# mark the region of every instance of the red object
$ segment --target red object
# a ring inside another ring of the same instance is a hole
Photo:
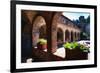
[[[47,49],[47,44],[42,44],[38,43],[37,46],[37,48],[43,50]]]

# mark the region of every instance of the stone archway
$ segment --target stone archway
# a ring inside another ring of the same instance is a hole
[[[63,42],[63,32],[61,28],[58,28],[57,33],[57,41],[59,41]]]
[[[40,30],[44,28],[44,27],[41,26],[46,25],[45,19],[41,16],[37,16],[33,23],[32,34],[32,45],[34,48],[37,44],[38,40],[40,36]]]
[[[63,30],[61,28],[57,28],[57,42],[58,48],[62,46],[63,42],[63,38],[64,34],[63,36]]]
[[[72,43],[74,39],[73,36],[74,36],[72,30],[71,33],[71,41]]]
[[[69,35],[70,37],[70,34],[68,30],[66,30],[65,33],[65,42],[69,42],[70,40]]]

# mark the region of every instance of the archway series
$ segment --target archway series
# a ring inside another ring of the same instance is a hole
[[[22,37],[22,62],[24,62],[24,59],[31,57],[37,58],[36,57],[37,55],[39,60],[39,58],[41,58],[46,61],[52,60],[52,57],[54,57],[54,61],[56,57],[52,56],[52,54],[56,52],[58,48],[62,46],[65,42],[71,42],[80,40],[80,36],[81,30],[76,26],[74,24],[71,20],[66,17],[62,15],[62,12],[56,12],[42,11],[38,11],[26,10],[22,10]],[[47,40],[47,53],[49,54],[40,53],[42,52],[37,52],[36,48],[37,46],[37,42],[38,44],[39,39],[42,39],[40,38]],[[38,57],[40,56],[41,54],[41,57]]]

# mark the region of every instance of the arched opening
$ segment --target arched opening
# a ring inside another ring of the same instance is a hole
[[[46,24],[45,19],[41,16],[37,16],[35,20],[34,21],[32,31],[32,45],[33,47],[37,46],[38,41],[41,37],[42,39],[46,38]]]
[[[44,25],[40,27],[39,30],[39,38],[42,38],[47,39],[46,36],[46,25]]]
[[[57,42],[58,48],[62,46],[63,42],[63,32],[61,28],[58,28],[57,31]]]
[[[69,42],[70,41],[69,36],[70,35],[68,30],[66,30],[65,33],[65,42]]]
[[[74,37],[72,30],[71,32],[71,42],[75,41],[74,40],[73,36]]]

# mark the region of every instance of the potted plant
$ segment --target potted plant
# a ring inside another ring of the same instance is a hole
[[[43,39],[39,39],[38,43],[37,44],[37,48],[43,50],[47,49],[47,40]]]
[[[88,57],[88,51],[86,51],[90,49],[88,48],[83,45],[76,43],[78,42],[74,42],[68,43],[68,42],[63,45],[65,49],[66,53],[66,59],[69,60],[76,60],[87,59]]]

